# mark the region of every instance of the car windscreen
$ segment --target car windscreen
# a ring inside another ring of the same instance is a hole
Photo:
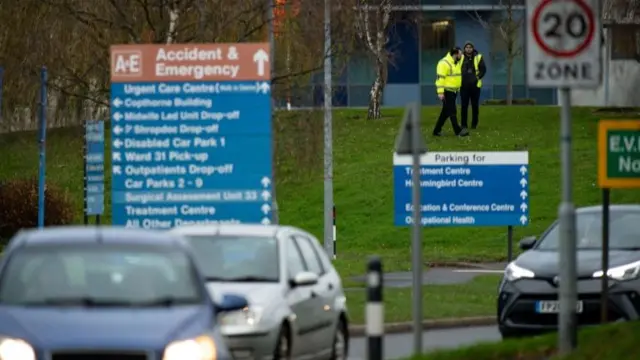
[[[0,304],[9,305],[44,305],[165,306],[201,303],[205,302],[203,291],[193,264],[186,252],[180,249],[151,246],[133,246],[103,244],[47,246],[30,245],[11,254],[5,267],[0,275]]]
[[[640,250],[640,211],[635,212],[627,211],[610,211],[609,229],[610,249],[631,250]],[[577,245],[578,249],[601,249],[602,245],[602,215],[599,211],[595,213],[580,213],[576,214],[576,231]],[[540,241],[537,249],[544,250],[558,250],[560,242],[560,230],[557,222],[553,227]]]
[[[256,236],[186,236],[194,251],[195,257],[200,269],[207,280],[212,281],[238,281],[275,282],[279,281],[279,261],[277,241],[274,237]]]

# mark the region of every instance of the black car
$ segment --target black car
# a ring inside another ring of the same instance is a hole
[[[497,305],[497,312],[499,328],[503,338],[514,337],[557,330],[559,270],[559,230],[557,220],[539,238],[529,237],[520,240],[520,247],[525,251],[506,267],[504,276],[500,284]],[[608,321],[640,320],[640,205],[611,205],[610,210],[610,261],[608,275],[611,280],[608,307]],[[602,206],[580,208],[576,210],[578,295],[577,316],[579,326],[594,325],[600,322],[600,307],[602,239]]]

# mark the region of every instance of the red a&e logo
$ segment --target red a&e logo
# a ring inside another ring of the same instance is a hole
[[[142,55],[140,51],[131,51],[121,50],[119,51],[114,51],[112,54],[112,74],[119,76],[142,76]]]

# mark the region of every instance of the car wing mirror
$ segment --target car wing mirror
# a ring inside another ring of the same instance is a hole
[[[525,250],[525,251],[530,249],[533,248],[536,243],[537,239],[535,236],[528,236],[523,238],[519,241],[519,245],[520,249]]]
[[[234,311],[241,310],[249,306],[248,301],[244,296],[233,294],[224,294],[221,300],[215,303],[216,309],[221,312],[229,312]]]
[[[292,287],[306,286],[313,285],[317,283],[319,279],[318,275],[312,272],[310,272],[304,271],[306,272],[301,272],[294,276],[290,281]]]

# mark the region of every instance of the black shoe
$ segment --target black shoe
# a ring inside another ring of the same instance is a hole
[[[438,137],[442,136],[442,132],[438,132],[434,131],[432,134],[432,136]]]
[[[475,130],[476,128],[477,130],[477,125],[472,125],[472,127],[471,128]]]
[[[461,137],[468,136],[470,135],[469,131],[465,128],[462,128],[458,134],[457,135]]]

